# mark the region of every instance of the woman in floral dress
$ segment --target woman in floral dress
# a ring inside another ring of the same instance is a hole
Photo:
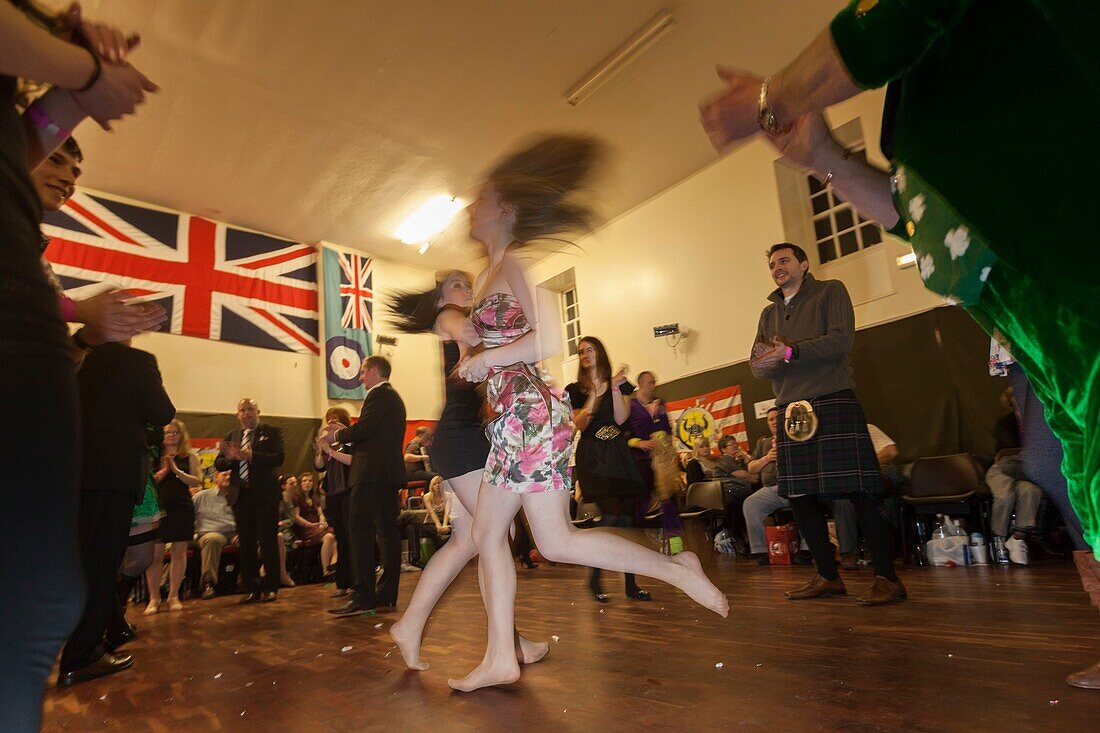
[[[473,383],[488,379],[488,402],[501,415],[487,427],[491,446],[474,518],[473,535],[481,555],[482,590],[488,617],[488,647],[482,663],[465,678],[449,681],[453,688],[464,691],[513,682],[520,676],[513,643],[515,572],[508,544],[508,531],[519,508],[523,508],[540,551],[549,561],[600,567],[607,570],[637,573],[669,582],[706,607],[726,617],[729,602],[704,574],[696,556],[689,552],[667,557],[603,530],[576,530],[569,519],[569,499],[572,480],[568,467],[573,428],[570,403],[563,393],[546,382],[534,364],[557,353],[561,340],[555,316],[540,321],[534,291],[512,253],[530,241],[588,228],[593,218],[592,209],[574,197],[590,179],[602,149],[592,138],[549,136],[508,157],[491,172],[476,201],[469,207],[471,236],[484,245],[489,266],[477,279],[478,298],[470,317],[485,349],[467,358],[459,367],[459,374]]]

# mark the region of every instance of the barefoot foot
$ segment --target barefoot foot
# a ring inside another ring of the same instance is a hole
[[[549,643],[545,642],[535,642],[526,638],[521,635],[517,635],[516,655],[518,663],[525,664],[533,664],[542,660],[549,652]]]
[[[411,634],[405,627],[404,619],[401,619],[390,627],[389,632],[392,640],[397,644],[405,664],[410,670],[419,671],[427,670],[431,666],[420,658],[420,636]]]
[[[514,657],[510,657],[496,662],[485,661],[463,679],[448,679],[449,687],[461,692],[470,692],[484,687],[509,684],[517,681],[520,677],[520,669]]]
[[[685,576],[677,586],[694,600],[724,618],[728,616],[729,609],[727,597],[707,578],[697,557],[693,552],[685,551],[672,556],[672,561],[680,566],[686,571]]]

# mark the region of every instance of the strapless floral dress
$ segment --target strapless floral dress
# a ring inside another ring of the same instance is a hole
[[[485,468],[485,478],[491,485],[518,493],[532,493],[572,489],[572,478],[569,461],[573,430],[572,413],[568,398],[561,390],[550,386],[533,366],[520,362],[508,366],[491,368],[487,380],[488,404],[500,415],[485,428],[491,447]],[[493,292],[477,303],[471,314],[472,322],[486,348],[494,348],[513,342],[532,330],[515,295]]]

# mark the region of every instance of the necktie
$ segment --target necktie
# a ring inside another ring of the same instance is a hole
[[[239,477],[243,483],[247,483],[249,478],[249,464],[241,459],[239,466]],[[251,443],[251,429],[245,429],[243,432],[242,441],[240,447],[242,451],[249,448]]]

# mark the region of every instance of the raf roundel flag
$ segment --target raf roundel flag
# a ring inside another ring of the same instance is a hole
[[[329,399],[365,399],[366,389],[357,381],[362,360],[371,354],[371,333],[373,329],[373,261],[370,257],[337,251],[326,247],[323,251],[324,300],[326,341],[325,345],[327,392]]]

